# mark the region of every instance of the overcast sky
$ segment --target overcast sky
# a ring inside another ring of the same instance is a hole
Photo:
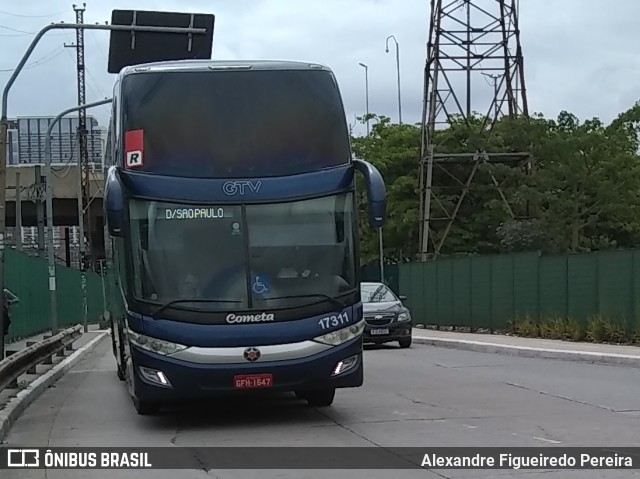
[[[389,55],[385,53],[385,39],[393,33],[400,44],[403,122],[419,122],[422,108],[423,75],[428,32],[429,0],[87,0],[85,23],[105,22],[114,8],[127,9],[207,12],[216,14],[213,57],[219,59],[280,59],[312,61],[327,64],[337,75],[350,122],[365,111],[365,88],[364,69],[357,64],[363,62],[369,66],[370,111],[389,116],[397,122],[395,47],[391,42]],[[547,116],[556,116],[560,110],[569,110],[582,118],[598,116],[607,122],[640,99],[640,31],[637,27],[640,11],[640,0],[520,0],[520,25],[530,112],[541,112]],[[76,41],[74,32],[53,31],[46,35],[30,58],[27,69],[19,77],[9,97],[9,116],[53,115],[77,103],[74,49],[62,45]],[[0,4],[0,85],[4,85],[36,32],[45,24],[55,21],[71,22],[76,18],[69,0],[3,0]],[[108,32],[86,31],[87,102],[111,96],[114,75],[107,74]],[[108,117],[108,108],[102,107],[93,111],[103,125]]]

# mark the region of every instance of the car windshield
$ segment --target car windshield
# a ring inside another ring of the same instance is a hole
[[[250,205],[196,206],[137,200],[130,201],[130,214],[135,294],[140,299],[160,304],[178,300],[172,307],[205,310],[240,310],[253,309],[261,311],[301,306],[331,300],[355,289],[353,194],[348,193],[315,199],[277,204]]]
[[[361,287],[361,295],[362,301],[366,303],[387,302],[391,302],[398,301],[392,291],[386,286],[382,284],[362,284]]]

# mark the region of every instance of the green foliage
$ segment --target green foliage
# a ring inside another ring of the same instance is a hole
[[[589,318],[587,329],[587,340],[594,342],[601,342],[616,343],[616,344],[633,342],[634,333],[627,331],[624,325],[618,321],[601,315],[594,315]]]
[[[414,253],[418,239],[418,223],[419,211],[417,170],[420,146],[420,129],[413,125],[391,125],[389,118],[371,115],[374,122],[369,137],[357,137],[352,139],[352,146],[355,157],[365,159],[375,165],[384,177],[387,187],[387,216],[389,220],[384,228],[385,248],[385,257],[397,260]],[[368,227],[366,219],[366,195],[360,178],[358,176],[358,184],[361,226],[360,230],[362,263],[367,264],[378,258],[378,235]]]
[[[462,204],[441,251],[445,255],[535,251],[557,253],[640,247],[640,102],[607,125],[596,118],[582,122],[569,112],[561,112],[554,121],[535,114],[531,117],[501,118],[486,141],[488,124],[484,118],[472,117],[467,121],[455,117],[446,128],[438,129],[434,135],[438,153],[476,152],[483,149],[491,153],[530,152],[534,161],[533,175],[528,175],[525,169],[501,164],[480,164],[470,190]],[[417,253],[419,233],[419,176],[421,131],[419,125],[393,124],[386,117],[371,115],[371,135],[352,138],[353,155],[371,162],[380,170],[386,182],[388,199],[388,221],[384,228],[385,256],[390,260],[414,259]],[[434,221],[447,216],[454,209],[460,189],[472,170],[470,164],[447,166],[447,172],[435,167],[433,181],[439,201],[432,201],[432,239],[437,242],[442,237],[446,221]],[[371,231],[361,215],[362,261],[367,264],[377,258],[377,232]],[[512,219],[493,182],[493,177],[498,182],[516,219]],[[366,197],[359,179],[359,203],[362,213],[366,207]]]
[[[518,336],[535,338],[540,337],[540,328],[538,322],[534,319],[528,316],[518,317],[510,321],[509,321],[511,333]]]
[[[586,337],[586,332],[581,323],[575,319],[558,316],[549,317],[538,320],[527,316],[514,318],[511,322],[511,332],[516,335],[524,337],[577,341],[583,341]]]
[[[547,249],[548,239],[542,223],[538,220],[534,220],[516,221],[509,221],[502,224],[497,228],[496,233],[503,251],[508,252],[521,252]]]
[[[516,317],[510,321],[510,332],[515,335],[523,337],[578,341],[587,341],[597,343],[632,344],[640,344],[640,330],[628,331],[623,323],[601,315],[594,315],[589,317],[586,326],[576,319],[559,316],[546,317],[539,320],[526,316]]]

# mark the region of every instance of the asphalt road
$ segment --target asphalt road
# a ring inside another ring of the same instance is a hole
[[[338,391],[333,407],[316,410],[290,396],[269,399],[257,404],[253,401],[218,402],[180,409],[155,417],[138,417],[123,384],[117,380],[109,341],[105,341],[66,376],[33,403],[13,427],[6,443],[11,446],[240,446],[590,446],[640,446],[640,369],[484,354],[416,345],[407,351],[391,346],[366,351],[365,384],[362,388]],[[1,471],[2,479],[133,478],[287,478],[500,478],[515,477],[538,478],[617,478],[640,477],[640,471],[462,471],[458,470],[364,471],[207,471],[203,470],[163,471],[88,471],[36,470],[28,471]]]

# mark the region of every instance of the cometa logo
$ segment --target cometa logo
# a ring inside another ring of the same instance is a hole
[[[231,313],[227,315],[226,320],[229,324],[243,323],[268,322],[274,321],[275,318],[273,313],[268,314],[263,312],[263,313],[251,315],[238,315]]]

